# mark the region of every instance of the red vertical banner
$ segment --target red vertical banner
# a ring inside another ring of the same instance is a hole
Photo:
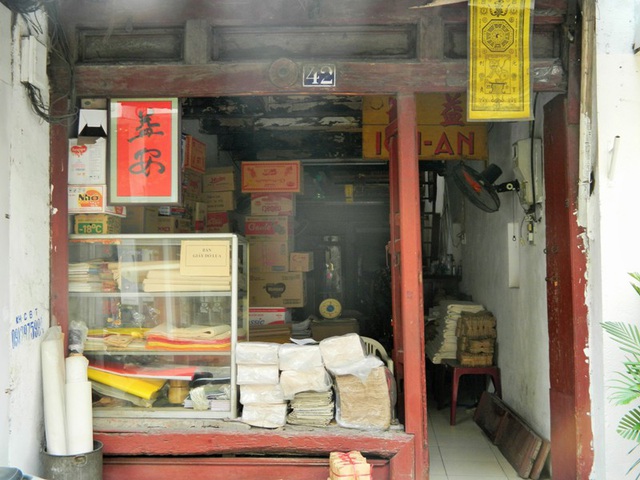
[[[111,101],[110,112],[110,167],[109,204],[133,203],[148,204],[170,204],[179,202],[179,180],[180,172],[179,151],[180,137],[178,99],[115,99]]]

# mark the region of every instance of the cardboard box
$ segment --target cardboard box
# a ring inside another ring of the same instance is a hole
[[[205,232],[210,233],[229,233],[232,231],[228,212],[207,212],[206,223],[205,228]]]
[[[314,270],[314,256],[313,252],[291,252],[289,260],[289,270],[291,271],[308,272]]]
[[[231,211],[236,209],[235,192],[233,191],[225,191],[223,192],[207,192],[203,193],[203,200],[207,205],[208,211],[215,212]]]
[[[250,272],[285,272],[289,271],[289,243],[285,241],[272,242],[250,241],[249,246],[250,268]]]
[[[250,283],[249,292],[249,306],[286,307],[293,308],[304,307],[306,303],[306,281],[305,274],[300,272],[287,272],[283,273],[250,273],[249,278]]]
[[[231,191],[235,190],[235,173],[233,167],[220,167],[206,170],[203,181],[203,191],[207,192],[220,191]]]
[[[183,204],[179,206],[162,206],[158,207],[158,211],[160,216],[169,216],[186,217],[187,213],[187,208]]]
[[[106,202],[106,185],[70,185],[68,188],[68,214],[103,213],[122,217],[126,216],[126,208],[121,206],[108,206]]]
[[[280,192],[301,193],[303,177],[302,174],[302,166],[300,161],[246,161],[242,162],[241,173],[241,192],[246,193],[273,192]]]
[[[80,109],[79,114],[78,133],[77,137],[108,137],[107,109]]]
[[[121,219],[122,218],[107,214],[77,214],[74,219],[74,233],[79,234],[117,234],[121,233]]]
[[[291,310],[283,307],[253,307],[249,309],[249,326],[268,325],[289,324],[292,320]]]
[[[198,232],[204,232],[207,216],[207,205],[201,202],[187,201],[185,202],[186,212],[186,217],[191,219],[192,227],[193,231]]]
[[[184,135],[183,140],[183,171],[191,170],[202,173],[205,173],[206,157],[206,144],[205,144],[191,135]]]
[[[191,223],[190,219],[183,218],[175,216],[159,216],[158,219],[157,233],[191,233],[192,231]]]
[[[68,184],[73,185],[102,185],[106,184],[106,163],[107,141],[105,138],[93,137],[81,137],[80,139],[69,139],[68,162]]]
[[[121,229],[122,233],[156,233],[158,230],[158,208],[156,207],[133,206],[127,208],[127,215],[122,220]]]
[[[202,193],[203,183],[203,174],[192,170],[185,170],[182,175],[182,189],[183,197],[200,195]]]
[[[251,215],[260,216],[295,216],[295,194],[291,193],[251,193]]]
[[[344,335],[351,333],[359,333],[359,323],[357,319],[353,318],[338,318],[336,319],[319,319],[311,321],[311,326],[312,338],[318,342],[326,338]]]
[[[246,216],[244,223],[244,234],[249,242],[263,241],[274,242],[282,242],[291,241],[293,236],[292,225],[292,220],[286,216],[271,217],[253,216]]]

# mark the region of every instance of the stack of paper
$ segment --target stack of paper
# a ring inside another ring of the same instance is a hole
[[[108,267],[108,263],[101,260],[96,260],[88,262],[74,263],[69,264],[69,292],[111,292],[116,291],[116,283],[113,275]]]
[[[469,312],[476,313],[484,310],[483,305],[471,302],[451,300],[442,300],[438,306],[433,307],[428,314],[435,326],[435,336],[425,343],[425,352],[429,359],[435,364],[439,364],[445,359],[455,359],[457,351],[457,343],[456,328],[462,312]]]
[[[225,324],[209,326],[205,325],[194,325],[179,328],[166,324],[161,324],[146,332],[145,336],[147,343],[147,349],[175,350],[194,351],[219,350],[229,350],[231,343],[231,327]]]
[[[301,392],[296,394],[290,404],[292,410],[287,417],[287,423],[297,425],[324,427],[328,425],[334,417],[334,410],[333,393],[331,389],[325,392]]]
[[[143,288],[145,292],[161,292],[184,291],[229,291],[231,288],[231,277],[226,277],[204,276],[182,275],[179,270],[150,270],[143,282]]]

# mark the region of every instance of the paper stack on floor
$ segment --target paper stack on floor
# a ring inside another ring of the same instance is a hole
[[[483,305],[471,302],[451,300],[442,300],[439,305],[432,308],[429,313],[429,317],[435,322],[436,332],[435,336],[430,340],[425,343],[425,352],[429,359],[435,364],[439,364],[445,359],[456,359],[457,347],[457,343],[456,328],[462,312],[467,312],[476,313],[484,310]]]

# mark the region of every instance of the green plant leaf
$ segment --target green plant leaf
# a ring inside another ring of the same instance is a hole
[[[640,443],[640,408],[636,407],[623,416],[618,425],[617,432],[624,438]]]
[[[634,272],[633,273],[629,273],[629,274],[636,282],[640,283],[640,273]],[[638,295],[640,295],[640,285],[632,283],[632,286],[635,290]]]
[[[621,322],[612,322],[608,321],[602,323],[602,326],[605,331],[609,333],[612,339],[621,345],[621,350],[631,354],[636,358],[640,358],[640,331],[636,325],[631,325]]]

